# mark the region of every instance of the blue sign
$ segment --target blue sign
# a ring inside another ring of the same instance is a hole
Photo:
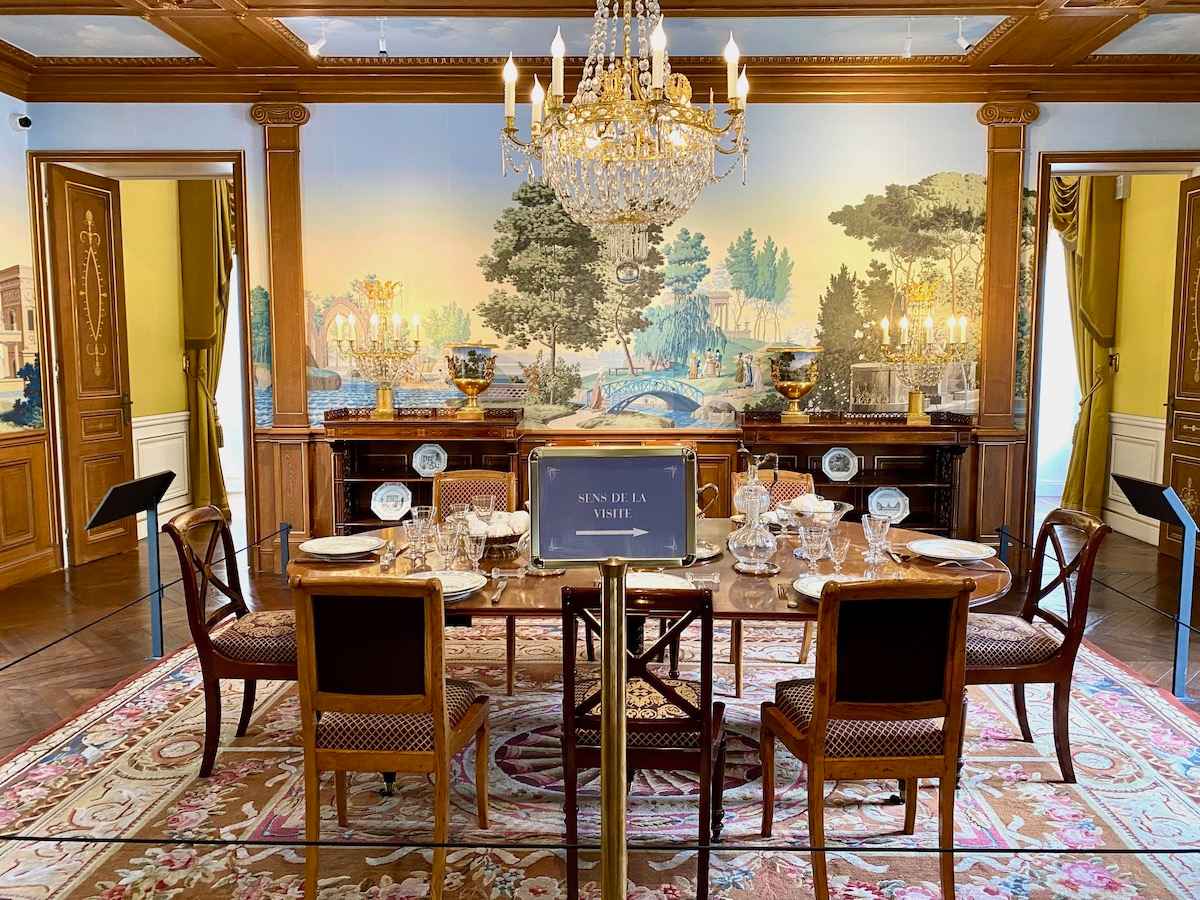
[[[657,447],[599,448],[539,448],[530,457],[533,558],[536,564],[557,565],[592,562],[612,558],[677,565],[695,554],[696,468],[694,451],[683,447]]]

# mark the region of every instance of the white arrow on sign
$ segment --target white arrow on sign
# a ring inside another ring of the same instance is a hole
[[[614,530],[575,530],[575,536],[630,536],[635,537],[645,535],[649,531],[639,528],[630,528],[632,529]]]

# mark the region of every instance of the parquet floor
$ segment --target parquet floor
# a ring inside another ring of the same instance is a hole
[[[121,607],[146,593],[145,541],[138,551],[46,576],[0,592],[0,756],[7,753],[57,724],[121,681],[148,665],[149,634],[148,605],[144,600],[122,611]],[[1116,592],[1121,590],[1164,612],[1173,613],[1177,605],[1177,576],[1172,560],[1160,559],[1153,547],[1114,533],[1102,549],[1089,616],[1087,638],[1149,680],[1169,688],[1174,630],[1168,618],[1142,607]],[[279,575],[248,576],[242,559],[241,566],[248,602],[255,608],[289,607],[291,599]],[[168,588],[164,604],[167,650],[179,649],[189,643],[180,588]],[[179,575],[174,550],[164,537],[161,547],[165,583]],[[1193,641],[1191,690],[1200,696],[1200,638]],[[1007,611],[1020,606],[1018,596],[993,603],[991,611]],[[104,620],[64,639],[71,632],[105,616]],[[1200,711],[1200,700],[1189,704]],[[33,652],[57,640],[49,649]]]

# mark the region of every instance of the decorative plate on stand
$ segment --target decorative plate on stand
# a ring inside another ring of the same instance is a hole
[[[435,443],[426,443],[417,448],[413,453],[412,464],[414,470],[423,477],[431,477],[442,472],[446,469],[448,461],[447,452],[439,445]]]
[[[900,523],[910,514],[910,501],[907,495],[898,488],[894,487],[879,487],[870,494],[867,501],[868,510],[871,514],[889,518],[893,525]]]
[[[410,489],[404,484],[400,482],[387,482],[378,486],[373,492],[371,498],[371,510],[381,521],[398,521],[408,513],[412,504],[412,495]]]
[[[858,456],[846,447],[835,447],[828,450],[822,457],[822,472],[833,482],[843,482],[851,480],[859,471]]]

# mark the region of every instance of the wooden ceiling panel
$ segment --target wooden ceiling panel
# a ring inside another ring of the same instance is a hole
[[[1062,15],[1043,18],[1026,18],[1004,41],[988,64],[1008,66],[1054,66],[1064,50],[1095,40],[1106,31],[1115,17],[1071,16]]]
[[[285,53],[281,45],[258,33],[245,21],[232,16],[155,17],[152,21],[160,27],[167,22],[207,48],[201,55],[218,66],[242,68],[264,68],[295,67],[298,59]]]

